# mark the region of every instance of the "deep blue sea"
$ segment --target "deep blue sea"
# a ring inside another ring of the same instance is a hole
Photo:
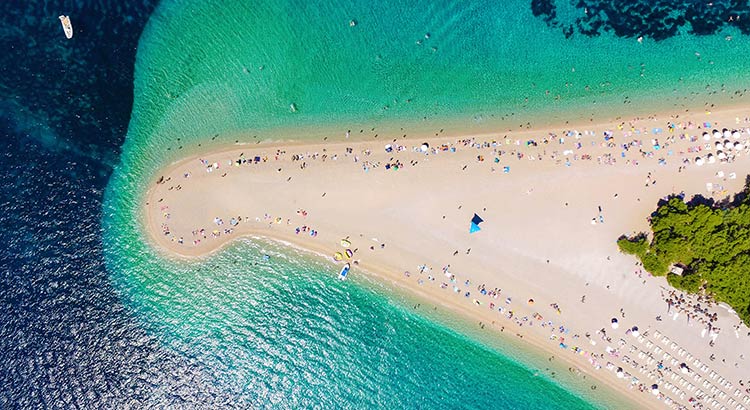
[[[73,2],[75,1],[0,1],[0,153],[3,162],[0,171],[0,395],[0,408],[117,408],[136,397],[177,389],[172,375],[186,371],[185,360],[162,349],[153,338],[140,329],[111,287],[102,257],[101,226],[103,192],[119,153],[129,121],[132,102],[133,65],[137,40],[156,2],[143,1],[126,4],[119,1]],[[65,42],[57,15],[75,12],[76,41]],[[149,378],[143,377],[153,369],[161,369]]]
[[[747,89],[748,73],[738,51],[747,50],[748,7],[719,0],[709,9],[694,1],[645,1],[638,7],[614,7],[619,2],[542,0],[512,2],[522,13],[483,3],[446,2],[442,8],[414,0],[405,9],[367,11],[369,2],[361,1],[330,9],[307,7],[301,2],[262,2],[267,7],[247,7],[248,2],[170,2],[157,10],[140,63],[158,60],[170,69],[141,65],[139,123],[132,121],[137,46],[158,1],[37,1],[5,0],[0,7],[0,255],[0,408],[209,408],[228,407],[331,408],[584,408],[603,407],[554,383],[508,351],[501,352],[409,310],[401,302],[363,283],[332,284],[324,275],[328,266],[274,249],[283,267],[255,263],[266,245],[243,243],[216,258],[186,267],[155,260],[143,245],[126,248],[139,232],[134,227],[123,228],[135,206],[111,207],[136,195],[103,197],[113,174],[118,187],[140,188],[151,169],[140,162],[139,149],[152,154],[180,137],[194,143],[208,137],[207,129],[236,132],[254,121],[268,128],[305,125],[329,126],[336,115],[365,124],[398,120],[417,122],[429,115],[476,122],[492,116],[523,124],[515,114],[528,108],[530,119],[569,112],[583,119],[602,107],[655,104],[651,88],[660,85],[670,107],[701,106],[704,101],[726,101]],[[317,61],[328,48],[327,38],[316,38],[313,46],[286,41],[299,29],[298,16],[315,16],[320,30],[345,33],[354,18],[359,29],[379,30],[394,22],[377,20],[384,15],[403,16],[409,6],[419,11],[424,20],[404,19],[408,40],[367,33],[341,41],[366,44],[367,55],[350,49],[353,63],[336,74],[316,69],[324,63],[341,68],[336,60]],[[536,43],[573,47],[564,58],[516,66],[487,57],[539,56],[511,39],[534,32]],[[186,41],[173,33],[195,25],[201,9],[208,22],[228,23],[212,37]],[[259,44],[275,44],[273,34],[261,29],[263,22],[283,32],[281,52],[232,45],[262,32],[268,34]],[[500,38],[462,21],[483,21],[489,11],[506,17],[493,23],[510,29]],[[593,52],[582,60],[575,53],[595,47],[612,47],[615,64],[605,67]],[[196,106],[217,114],[196,126],[184,121]],[[56,16],[70,13],[76,36],[67,42]],[[456,71],[434,70],[435,77],[406,68],[424,65],[425,59]],[[305,69],[290,70],[283,64],[287,56],[310,59]],[[465,51],[479,43],[460,40],[477,31],[487,39],[486,47]],[[183,62],[209,48],[200,41],[211,42],[211,59]],[[512,80],[513,87],[496,87],[494,74]],[[482,65],[460,65],[456,56],[482,60]],[[225,87],[252,74],[252,86]],[[282,291],[309,295],[291,304]],[[380,87],[391,74],[398,75],[397,87]],[[246,60],[216,59],[229,51]],[[158,136],[152,135],[156,124],[171,126]],[[124,161],[119,157],[127,135],[130,140]],[[288,108],[293,101],[301,110],[294,118]],[[728,15],[742,16],[735,25],[726,23]],[[393,54],[375,52],[375,47],[392,47]],[[267,87],[264,95],[251,94],[258,85]],[[232,30],[232,23],[260,23]],[[331,92],[325,85],[334,79],[340,85]],[[247,281],[248,270],[264,281]],[[638,36],[645,36],[644,48],[636,49]],[[332,111],[327,101],[346,102]],[[586,108],[593,99],[601,103],[596,110]],[[136,181],[127,179],[130,169],[138,171]],[[206,84],[222,90],[218,99]],[[347,308],[332,315],[331,305]],[[439,93],[439,105],[426,99]],[[316,85],[313,92],[305,93],[307,83]],[[356,73],[368,73],[364,81],[357,80]],[[239,261],[250,269],[232,268]],[[267,99],[275,103],[259,110]]]

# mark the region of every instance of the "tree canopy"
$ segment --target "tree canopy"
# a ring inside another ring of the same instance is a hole
[[[665,275],[672,286],[692,293],[703,292],[731,306],[746,324],[750,323],[750,177],[749,175],[744,190],[734,196],[734,200],[720,203],[698,196],[687,202],[678,195],[661,201],[650,219],[651,235],[641,233],[631,237],[624,235],[617,240],[621,252],[637,256],[643,264],[644,269],[657,276]],[[682,276],[671,273],[670,269],[674,264],[684,268]]]

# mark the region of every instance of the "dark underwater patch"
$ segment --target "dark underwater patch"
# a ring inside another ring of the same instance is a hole
[[[669,0],[576,0],[531,0],[532,13],[543,20],[549,27],[560,29],[568,38],[576,34],[592,37],[608,32],[620,37],[629,38],[645,37],[658,41],[675,36],[684,31],[692,35],[712,35],[727,27],[735,27],[743,34],[750,34],[750,5],[747,1],[737,0],[717,0],[712,2]],[[576,12],[568,16],[562,16],[558,11],[560,5],[572,7]]]

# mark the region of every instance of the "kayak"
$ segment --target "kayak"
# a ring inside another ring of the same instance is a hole
[[[339,279],[341,280],[345,280],[347,276],[350,269],[350,264],[348,263],[346,263],[339,273]]]

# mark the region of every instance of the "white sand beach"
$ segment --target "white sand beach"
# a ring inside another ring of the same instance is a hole
[[[645,118],[584,128],[458,136],[441,134],[424,139],[355,139],[339,142],[236,145],[180,160],[157,173],[144,199],[144,225],[152,244],[172,257],[195,258],[210,254],[238,237],[254,235],[282,240],[331,257],[337,253],[352,266],[349,276],[369,275],[505,334],[514,335],[564,361],[574,370],[623,393],[635,408],[660,408],[701,403],[705,408],[750,409],[750,357],[750,330],[730,311],[714,304],[710,310],[719,314],[717,335],[707,333],[698,316],[690,317],[664,302],[672,290],[663,277],[656,278],[641,270],[634,257],[619,253],[616,241],[621,234],[648,230],[647,218],[662,197],[683,192],[688,198],[696,194],[719,199],[740,191],[750,170],[750,110],[735,110],[676,117]],[[478,232],[469,233],[470,221],[475,214],[483,219]],[[697,166],[697,156],[706,163]]]

